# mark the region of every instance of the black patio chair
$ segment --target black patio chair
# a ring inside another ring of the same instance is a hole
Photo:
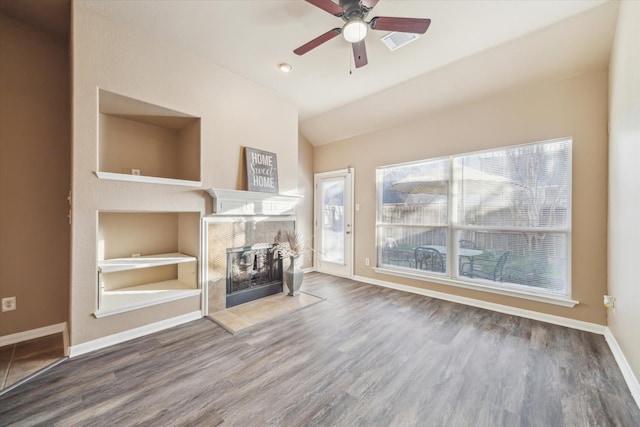
[[[460,267],[460,274],[471,278],[478,277],[501,282],[503,279],[503,271],[509,255],[510,251],[495,251],[487,250],[482,254],[472,258],[474,260],[463,263]]]
[[[464,249],[476,249],[476,245],[475,241],[461,239],[463,240],[459,240],[459,248]],[[463,273],[462,267],[465,263],[470,261],[470,258],[466,256],[462,255],[461,257],[460,255],[459,272],[461,276]],[[462,260],[464,259],[465,261]]]
[[[431,271],[444,273],[446,269],[445,259],[442,253],[435,249],[422,247],[417,247],[414,251],[416,264],[416,268],[419,269]]]

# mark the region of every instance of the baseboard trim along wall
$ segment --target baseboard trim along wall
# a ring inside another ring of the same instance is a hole
[[[10,345],[29,340],[51,335],[62,332],[65,340],[67,339],[67,322],[55,324],[43,327],[9,335],[4,336],[0,336],[0,347]]]
[[[640,383],[634,374],[623,352],[609,327],[606,326],[604,336],[622,373],[624,378],[637,405],[640,409]]]
[[[68,356],[71,358],[94,351],[147,335],[196,320],[203,317],[202,311],[195,311],[186,314],[125,331],[87,342],[76,345],[70,346]]]

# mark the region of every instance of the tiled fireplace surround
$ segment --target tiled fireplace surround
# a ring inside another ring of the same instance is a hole
[[[207,218],[207,263],[208,309],[211,314],[226,308],[227,260],[227,248],[249,247],[261,243],[272,243],[279,230],[293,230],[295,226],[295,217],[289,216],[282,217],[278,216],[249,216],[245,217],[213,217]]]
[[[226,309],[227,286],[227,249],[232,248],[248,247],[258,244],[273,243],[278,231],[295,230],[295,205],[301,197],[279,195],[240,191],[210,189],[206,191],[213,197],[213,213],[204,217],[205,238],[207,265],[206,280],[208,304],[208,313],[211,314]],[[285,269],[289,266],[284,264]]]

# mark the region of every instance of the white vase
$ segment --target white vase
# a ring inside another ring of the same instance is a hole
[[[300,255],[289,257],[290,261],[289,266],[285,272],[285,283],[289,292],[288,293],[289,296],[294,296],[299,295],[299,290],[302,284],[303,280],[304,273],[297,264],[300,258]]]

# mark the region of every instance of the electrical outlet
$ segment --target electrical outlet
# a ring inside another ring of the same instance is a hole
[[[365,264],[366,266],[370,266],[370,260],[369,258],[365,258]]]
[[[2,312],[4,312],[16,310],[16,297],[14,296],[15,297],[10,297],[2,298]]]
[[[131,174],[134,175],[139,176],[141,173],[140,169],[131,169]]]

